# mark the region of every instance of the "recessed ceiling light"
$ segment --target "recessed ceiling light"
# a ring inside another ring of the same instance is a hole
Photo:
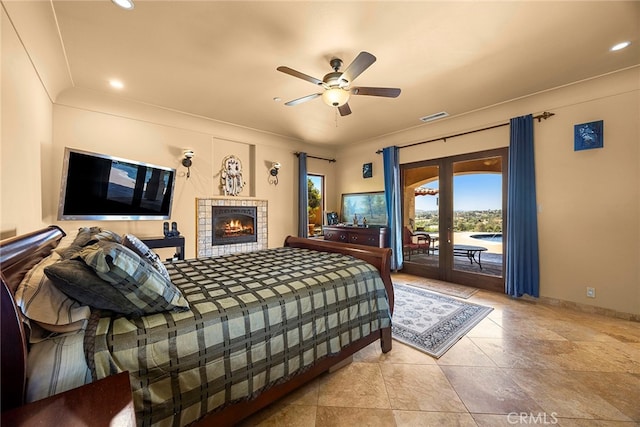
[[[134,6],[133,0],[113,0],[111,1],[120,7],[127,10],[131,10],[134,9],[135,5]]]
[[[280,102],[281,100],[281,98],[279,97],[274,97],[273,100],[275,102]]]
[[[121,81],[117,80],[110,80],[109,82],[110,86],[116,89],[121,89],[125,86],[124,85]]]
[[[617,51],[625,48],[629,46],[632,43],[629,41],[625,41],[615,45],[610,48],[610,51]]]

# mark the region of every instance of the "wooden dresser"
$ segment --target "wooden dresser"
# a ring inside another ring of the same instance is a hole
[[[324,226],[323,229],[324,239],[332,241],[364,245],[378,247],[382,248],[389,247],[389,243],[388,228],[381,226],[355,227],[351,226]]]

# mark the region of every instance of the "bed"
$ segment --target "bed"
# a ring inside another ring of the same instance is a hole
[[[391,351],[391,315],[393,308],[393,290],[390,275],[390,249],[386,249],[293,237],[287,237],[282,248],[213,258],[194,259],[166,264],[167,273],[179,292],[164,298],[173,303],[172,309],[150,313],[116,314],[109,310],[93,308],[82,329],[82,335],[73,338],[81,343],[85,358],[87,375],[84,381],[99,379],[125,371],[129,372],[138,425],[232,425],[306,383],[378,339],[383,352]],[[2,410],[23,405],[29,384],[26,373],[34,368],[28,364],[40,343],[31,344],[23,326],[24,317],[14,298],[18,285],[35,269],[53,255],[65,232],[54,226],[0,242],[0,258],[2,278]]]

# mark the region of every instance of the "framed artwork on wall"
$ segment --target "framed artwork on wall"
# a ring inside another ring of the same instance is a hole
[[[362,172],[363,178],[371,178],[372,176],[372,163],[366,163],[364,164],[363,165]]]
[[[579,124],[574,126],[574,151],[578,151],[583,150],[603,147],[603,120]]]
[[[341,222],[349,224],[354,222],[354,217],[357,218],[357,224],[363,224],[364,218],[366,218],[369,225],[387,225],[386,204],[384,191],[379,192],[353,193],[348,193],[342,194],[341,217]]]

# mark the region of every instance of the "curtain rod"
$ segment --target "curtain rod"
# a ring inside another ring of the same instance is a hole
[[[424,141],[414,143],[398,147],[399,148],[405,148],[423,144],[443,140],[445,143],[447,139],[466,135],[487,130],[498,128],[510,125],[510,121],[505,123],[503,123],[491,126],[473,130],[452,135],[446,136]],[[547,112],[546,111],[541,114],[533,117],[533,119],[537,119],[539,123],[543,119],[545,120],[555,115],[555,113]],[[383,152],[383,150],[377,150],[376,153],[379,154]]]
[[[330,163],[336,162],[336,159],[331,159],[320,157],[309,155],[307,155],[308,158],[312,158],[322,160],[328,161]],[[298,152],[293,153],[298,157],[302,153]]]

